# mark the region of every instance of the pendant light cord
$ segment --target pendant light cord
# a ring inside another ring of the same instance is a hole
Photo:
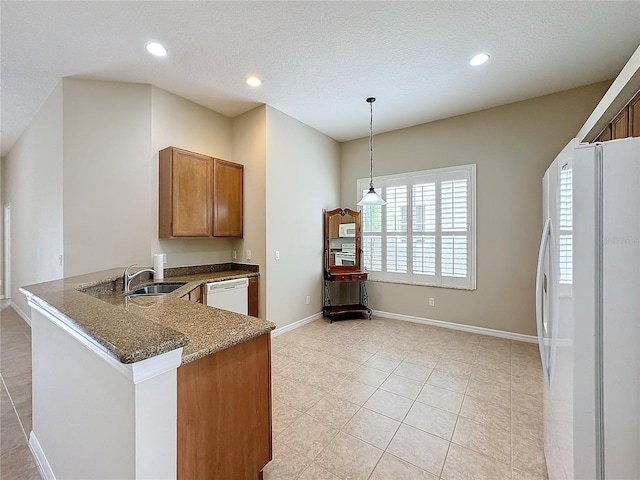
[[[375,98],[371,97],[366,100],[370,105],[370,189],[374,189],[373,178],[373,113],[372,106]]]
[[[382,206],[387,204],[375,190],[373,178],[373,108],[372,103],[376,100],[374,97],[370,97],[365,100],[370,104],[370,133],[369,137],[370,143],[370,187],[368,192],[364,193],[361,201],[356,204],[359,206],[366,206],[377,205]]]

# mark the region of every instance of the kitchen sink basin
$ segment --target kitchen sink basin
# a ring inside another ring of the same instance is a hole
[[[170,283],[165,283],[151,284],[138,287],[127,294],[130,296],[151,296],[164,295],[172,292],[185,285],[188,282],[174,282]]]

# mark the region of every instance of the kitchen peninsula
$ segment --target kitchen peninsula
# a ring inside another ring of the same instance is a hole
[[[29,442],[48,478],[188,479],[203,478],[262,478],[261,470],[271,458],[271,413],[270,332],[275,326],[271,322],[189,301],[192,293],[208,282],[246,277],[257,279],[256,267],[236,264],[166,269],[164,282],[185,282],[183,286],[166,295],[126,297],[122,294],[122,269],[116,269],[24,287],[21,291],[26,295],[31,308],[33,375],[33,427]],[[151,283],[143,278],[138,283]]]

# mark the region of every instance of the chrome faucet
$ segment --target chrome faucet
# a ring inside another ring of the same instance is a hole
[[[134,278],[140,274],[145,272],[149,272],[155,274],[155,270],[150,268],[143,269],[131,275],[129,274],[129,270],[133,267],[138,265],[134,264],[129,266],[124,270],[123,277],[123,290],[124,294],[128,294],[131,290],[130,288],[131,282]]]

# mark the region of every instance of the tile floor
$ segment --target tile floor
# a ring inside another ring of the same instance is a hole
[[[0,375],[2,383],[0,387],[0,479],[41,480],[39,472],[28,445],[28,436],[31,429],[31,347],[30,328],[18,314],[9,306],[7,301],[0,301]]]
[[[537,345],[375,317],[371,320],[350,320],[331,324],[324,318],[272,339],[273,438],[274,460],[265,468],[265,480],[359,479],[382,480],[463,480],[500,479],[529,480],[547,478],[542,445],[542,377]]]
[[[536,345],[374,317],[373,321],[351,320],[331,324],[324,318],[273,339],[272,350],[274,460],[265,469],[265,480],[290,479],[451,480],[511,479],[520,480],[546,479],[541,435],[542,401],[541,369]],[[0,374],[2,378],[0,432],[0,479],[41,479],[27,444],[27,436],[31,428],[31,359],[29,326],[4,302],[0,302]]]

